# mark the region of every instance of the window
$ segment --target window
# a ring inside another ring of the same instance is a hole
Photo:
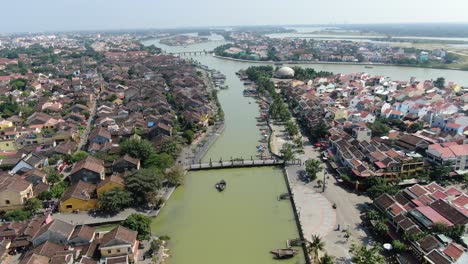
[[[108,250],[109,255],[111,252],[111,250]]]
[[[122,251],[119,249],[117,249],[117,253],[120,253]]]
[[[8,204],[6,205],[10,204],[10,200],[5,200],[5,204]]]
[[[72,205],[70,204],[68,205],[66,205],[67,210],[68,209],[71,209],[72,207]]]

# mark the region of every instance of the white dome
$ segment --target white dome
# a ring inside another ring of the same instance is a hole
[[[288,67],[281,67],[276,73],[277,76],[281,78],[294,77],[295,72],[294,71],[292,68]]]

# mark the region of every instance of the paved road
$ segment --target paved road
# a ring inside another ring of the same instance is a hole
[[[352,192],[347,190],[337,182],[332,175],[325,174],[327,184],[324,193],[322,188],[318,187],[317,180],[323,180],[325,171],[318,173],[316,181],[308,183],[303,182],[298,175],[305,170],[305,165],[300,166],[288,166],[286,170],[291,188],[294,194],[294,198],[304,236],[306,239],[310,239],[312,235],[318,235],[324,239],[326,252],[331,255],[336,257],[336,263],[350,263],[349,247],[353,241],[367,244],[369,242],[368,237],[365,232],[360,226],[361,221],[360,212],[364,203],[372,201],[367,197],[363,196],[359,196]],[[320,153],[304,138],[304,154],[298,156],[303,165],[306,160],[310,158],[320,160]],[[345,239],[342,230],[349,227],[352,236],[348,239]],[[336,209],[331,208],[334,203],[337,205]],[[341,227],[339,231],[337,229],[338,223]]]

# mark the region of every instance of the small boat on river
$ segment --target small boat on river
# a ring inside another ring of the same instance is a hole
[[[294,257],[298,252],[298,250],[291,248],[285,248],[283,249],[278,249],[270,251],[271,254],[273,254],[275,259],[286,259]]]
[[[221,181],[215,184],[215,188],[220,192],[224,191],[224,188],[225,190],[227,183],[226,185],[226,181],[222,180]]]

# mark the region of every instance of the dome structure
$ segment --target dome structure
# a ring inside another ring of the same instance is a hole
[[[293,69],[289,67],[282,67],[276,72],[276,76],[280,78],[293,78],[295,73]]]

